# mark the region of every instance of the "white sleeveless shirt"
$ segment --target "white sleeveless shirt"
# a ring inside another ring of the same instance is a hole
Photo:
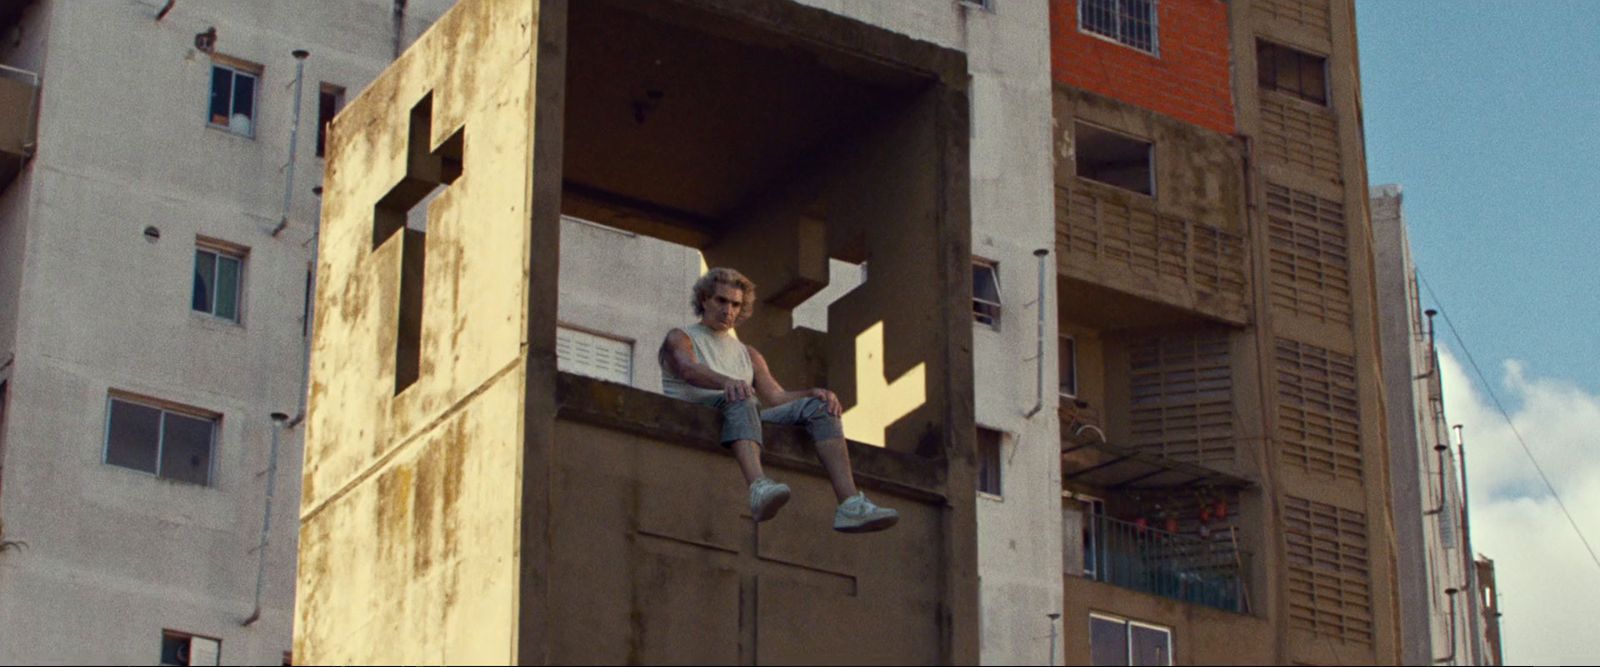
[[[700,322],[681,328],[691,340],[697,360],[719,374],[747,382],[753,382],[753,368],[747,347],[730,332],[716,332]],[[664,391],[668,396],[699,402],[707,402],[723,395],[721,390],[701,388],[690,384],[674,374],[663,356],[660,360]]]

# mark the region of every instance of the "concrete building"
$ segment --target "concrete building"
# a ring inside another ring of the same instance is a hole
[[[415,0],[398,16],[388,0],[333,3],[37,0],[5,3],[0,15],[0,149],[5,178],[0,193],[0,465],[0,539],[28,545],[0,553],[0,663],[151,663],[180,661],[278,664],[290,649],[300,447],[299,426],[281,428],[276,475],[270,473],[275,411],[292,419],[301,406],[306,282],[321,162],[316,150],[319,109],[327,98],[358,91],[445,9],[444,0]],[[305,66],[293,201],[284,210],[298,48],[312,52]],[[268,499],[276,500],[266,550],[259,551]]]
[[[481,409],[524,427],[523,443],[589,439],[616,453],[643,447],[666,472],[705,470],[706,493],[673,500],[675,510],[737,506],[734,466],[711,452],[662,442],[707,437],[703,416],[648,424],[640,415],[673,407],[581,375],[658,393],[657,341],[688,318],[687,289],[706,261],[744,268],[779,300],[749,331],[787,385],[854,386],[843,341],[896,289],[938,321],[933,339],[890,323],[888,341],[948,366],[925,386],[939,405],[902,420],[945,429],[933,446],[888,423],[859,455],[866,485],[909,512],[893,549],[926,552],[905,564],[945,588],[928,589],[876,569],[862,552],[822,558],[774,529],[776,556],[863,586],[893,586],[949,615],[937,629],[883,611],[878,634],[927,638],[928,645],[873,644],[886,657],[995,663],[1399,662],[1404,656],[1400,507],[1392,508],[1353,22],[1350,0],[993,1],[680,0],[642,11],[596,0],[539,3],[566,26],[568,81],[559,190],[536,192],[536,239],[559,238],[559,274],[552,247],[530,246],[527,348],[513,354],[532,403]],[[310,559],[390,545],[412,571],[377,571],[378,558],[339,558],[359,578],[413,582],[392,590],[420,608],[465,592],[439,574],[490,544],[450,542],[452,516],[428,489],[426,429],[370,436],[399,444],[387,460],[301,458],[308,273],[323,165],[317,128],[324,109],[349,104],[455,2],[370,0],[339,3],[36,0],[0,17],[0,63],[22,70],[26,105],[0,104],[0,167],[0,265],[0,533],[29,547],[0,552],[0,661],[146,662],[190,638],[191,658],[266,663],[289,649],[302,471],[308,531],[339,502],[406,486],[405,512],[365,522],[411,529]],[[939,173],[948,200],[935,205],[891,188],[882,203],[857,194],[787,218],[783,183],[810,172],[792,144],[760,143],[761,136],[796,137],[835,147],[881,127],[852,101],[916,105],[905,80],[944,91],[933,125],[955,149],[898,137],[929,160],[883,173]],[[736,611],[756,579],[701,576],[724,556],[692,556],[681,586],[632,590],[638,622],[629,629],[597,616],[591,628],[630,636],[635,658],[772,659],[805,648]],[[654,30],[731,39],[803,57],[755,59],[728,82],[799,72],[796,89],[836,93],[836,118],[799,99],[699,124],[685,117],[727,91],[696,87],[691,59],[606,70],[654,47]],[[830,237],[909,210],[966,218],[935,273],[896,264],[895,254],[936,251],[837,244],[775,262],[769,233],[793,234],[798,249],[818,219]],[[533,641],[491,644],[528,656],[584,656],[566,626],[531,624],[540,592],[518,587],[521,604],[472,629],[444,617],[410,647],[441,660],[467,639],[516,627]],[[402,375],[425,379],[430,371],[352,355],[329,415],[396,409]],[[159,453],[166,419],[210,433],[202,480],[124,455],[153,413]],[[614,507],[597,525],[634,522],[640,530],[742,554],[742,532]],[[531,444],[524,453],[554,476],[649,491],[659,470],[602,475]],[[804,446],[776,433],[772,464],[805,496],[825,496]],[[556,545],[518,544],[528,566],[481,571],[548,582],[578,562]],[[718,620],[704,641],[652,641],[677,628],[659,604],[684,604]],[[406,229],[449,240],[454,224],[432,190],[407,215]],[[297,49],[306,49],[295,182],[284,210]],[[272,533],[258,562],[275,412],[282,414]],[[421,316],[411,346],[433,360],[489,348],[435,340]],[[451,296],[477,313],[518,285],[514,277]],[[369,316],[330,291],[316,314],[366,326]],[[666,551],[587,565],[654,572]],[[377,598],[334,599],[302,586],[301,611]],[[911,355],[889,350],[886,380],[914,366]],[[194,293],[196,282],[238,290],[234,301]],[[259,562],[266,562],[260,620],[251,617]],[[549,525],[572,531],[574,514],[550,504]],[[784,596],[773,598],[805,615],[832,608]],[[391,384],[371,405],[356,400],[374,379]],[[378,629],[414,622],[364,610]],[[652,137],[659,125],[687,131],[678,144]],[[818,83],[837,70],[873,84]],[[796,504],[789,520],[804,523],[823,509]],[[10,100],[17,76],[0,72],[0,100]],[[798,17],[798,28],[773,28],[773,17]],[[62,627],[94,641],[57,642]],[[722,150],[701,163],[673,157]],[[576,532],[597,546],[616,536]],[[404,251],[371,252],[404,265]],[[813,656],[848,656],[830,644]]]
[[[1064,617],[1068,661],[1107,664],[1376,664],[1401,660],[1388,452],[1372,233],[1369,229],[1353,2],[1346,0],[1275,0],[1118,3],[1059,0],[1052,4],[1059,313],[1063,360],[1062,389],[1077,398],[1062,405],[1063,526],[1082,543],[1067,546]]]
[[[29,545],[0,555],[1,660],[136,662],[176,658],[174,646],[191,635],[226,662],[276,660],[287,647],[295,542],[290,508],[299,491],[301,363],[307,308],[304,297],[322,167],[318,120],[351,100],[453,2],[371,0],[305,9],[283,2],[171,3],[155,0],[97,4],[39,0],[6,6],[0,62],[22,71],[2,77],[6,96],[6,189],[0,197],[0,330],[4,330],[0,424],[3,538]],[[982,586],[981,652],[987,662],[1048,660],[1060,598],[1055,466],[1048,448],[1024,446],[1057,439],[1054,394],[1039,395],[1035,380],[1055,359],[1035,357],[1041,308],[1035,249],[1048,247],[1048,156],[1037,149],[1049,134],[1046,8],[1021,2],[996,10],[979,2],[889,7],[877,2],[801,2],[965,54],[970,77],[972,245],[985,263],[986,304],[1001,309],[973,327],[977,419],[986,429],[989,484],[977,502]],[[664,329],[687,318],[682,293],[702,264],[694,249],[572,219],[562,225],[561,365],[658,390],[654,343]],[[195,427],[202,473],[163,472],[163,462],[123,457],[125,424],[154,416],[156,451],[165,445],[164,421]],[[826,305],[863,280],[861,267],[835,259],[829,289],[795,310],[795,323],[826,331]],[[289,416],[279,436],[275,515],[264,558],[257,559],[274,425],[270,413]],[[306,49],[295,186],[284,210],[297,48]],[[101,640],[64,644],[32,641],[62,626]],[[194,300],[195,281],[238,293]],[[260,618],[252,621],[257,570],[265,572]],[[632,257],[622,267],[595,261],[616,252]],[[105,289],[49,290],[88,279]],[[134,64],[137,77],[107,77]]]
[[[1400,609],[1405,664],[1498,664],[1498,627],[1492,561],[1473,557],[1467,508],[1462,443],[1451,441],[1451,426],[1445,414],[1442,379],[1439,373],[1432,308],[1425,311],[1402,208],[1403,196],[1399,185],[1383,185],[1372,190],[1372,226],[1377,243],[1378,290],[1385,365],[1385,383],[1391,406],[1389,410],[1393,499],[1400,585]]]

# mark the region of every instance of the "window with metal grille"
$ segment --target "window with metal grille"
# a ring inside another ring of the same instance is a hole
[[[202,242],[196,249],[191,300],[192,310],[235,322],[240,321],[244,256],[244,252],[236,248],[226,248],[218,244]]]
[[[258,79],[263,69],[259,66],[217,56],[212,57],[218,61],[213,63],[208,111],[208,125],[245,137],[253,137]]]
[[[1320,105],[1327,105],[1328,89],[1326,70],[1326,58],[1263,40],[1258,40],[1256,47],[1259,86],[1264,90],[1275,90]]]
[[[1367,530],[1363,513],[1290,495],[1284,497],[1284,530],[1289,578],[1290,619],[1292,626],[1335,639],[1371,645],[1373,639]]]
[[[1001,446],[1003,437],[1002,432],[978,426],[977,431],[978,463],[978,492],[998,496],[1003,496],[1001,469],[1002,465]]]
[[[997,263],[987,260],[975,259],[973,265],[973,308],[974,320],[997,330],[999,329],[1002,310],[1001,294]]]
[[[1092,665],[1128,666],[1172,666],[1172,637],[1170,628],[1094,613],[1090,613],[1090,645]]]
[[[142,471],[166,479],[206,486],[210,485],[214,456],[215,435],[221,416],[203,410],[116,394],[109,398],[104,458],[106,464]]]
[[[566,327],[558,327],[557,338],[558,369],[563,372],[577,374],[626,385],[632,382],[633,346],[631,342],[599,335]]]
[[[1282,443],[1282,457],[1285,463],[1302,468],[1307,471],[1360,482],[1363,476],[1356,372],[1353,356],[1279,337],[1276,343],[1278,394],[1278,436]]]
[[[169,630],[163,630],[159,665],[187,666],[192,665],[220,665],[220,639],[198,636],[187,633]]]
[[[1077,176],[1141,194],[1154,196],[1153,143],[1090,124],[1075,122],[1073,149]]]
[[[1104,37],[1135,49],[1155,55],[1159,54],[1157,32],[1157,0],[1079,0],[1079,25],[1081,31]]]
[[[1229,335],[1224,329],[1152,336],[1134,340],[1129,344],[1130,382],[1130,446],[1156,455],[1194,463],[1231,463],[1234,455],[1232,384]]]
[[[1266,207],[1270,239],[1270,271],[1274,306],[1297,314],[1336,324],[1349,324],[1351,320],[1351,305],[1347,232],[1342,203],[1268,182],[1266,186]]]

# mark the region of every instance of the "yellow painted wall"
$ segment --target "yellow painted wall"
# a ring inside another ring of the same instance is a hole
[[[304,665],[385,661],[507,663],[515,658],[530,243],[537,0],[462,0],[333,122],[325,181],[303,486],[295,655]],[[463,174],[429,206],[420,377],[396,396],[394,377],[401,249],[399,234],[373,249],[373,206],[405,176],[409,111],[431,91],[433,144],[464,128]]]

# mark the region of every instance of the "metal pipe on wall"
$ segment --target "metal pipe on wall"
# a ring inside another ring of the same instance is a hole
[[[267,473],[265,504],[263,523],[257,548],[258,566],[254,596],[254,604],[252,612],[240,625],[248,626],[260,619],[262,610],[261,600],[264,586],[264,575],[275,491],[275,482],[280,440],[280,434],[288,419],[287,414],[275,412],[270,415],[272,423],[272,434]]]
[[[302,377],[298,400],[298,408],[296,414],[286,425],[291,428],[300,424],[307,417],[307,397],[309,386],[309,363],[315,312],[315,294],[317,281],[320,226],[320,212],[312,222],[312,234],[307,242],[311,249],[306,295],[305,318],[303,337]],[[313,189],[313,194],[320,199],[324,189],[319,185]]]
[[[304,62],[310,53],[303,49],[297,49],[291,53],[298,63],[295,83],[294,106],[289,147],[288,161],[286,169],[286,180],[280,221],[270,234],[275,237],[287,226],[291,209],[297,151],[297,139],[301,113],[304,70]]]
[[[1025,418],[1032,418],[1043,408],[1043,379],[1044,371],[1043,366],[1045,358],[1044,351],[1045,346],[1044,335],[1045,329],[1046,285],[1045,281],[1046,265],[1045,258],[1048,254],[1048,250],[1042,248],[1034,251],[1034,255],[1038,258],[1038,295],[1036,303],[1038,314],[1037,320],[1036,379],[1036,405],[1026,413]]]
[[[1468,477],[1465,457],[1463,429],[1462,425],[1454,425],[1460,461],[1460,474],[1462,493],[1461,528],[1464,546],[1463,553],[1465,581],[1465,589],[1469,591],[1468,610],[1470,650],[1469,657],[1474,665],[1483,663],[1480,646],[1480,634],[1478,620],[1482,618],[1474,554],[1471,540],[1468,489]]]

